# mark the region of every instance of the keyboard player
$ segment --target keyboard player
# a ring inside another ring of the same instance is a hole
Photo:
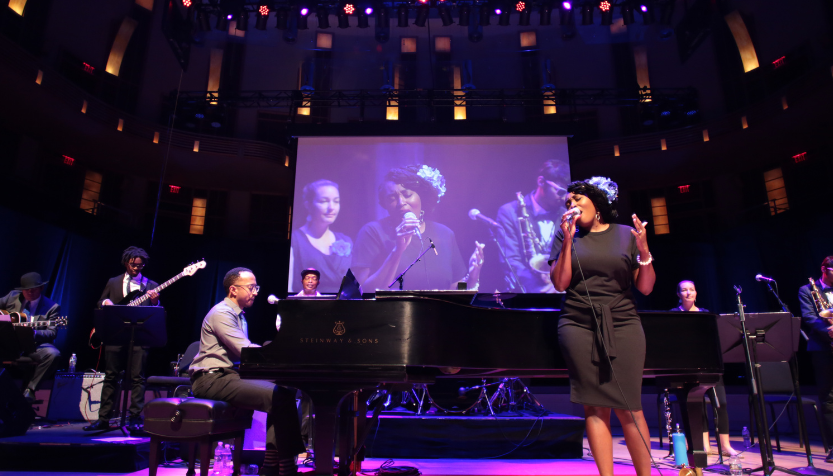
[[[297,473],[296,456],[305,451],[295,404],[295,391],[261,380],[243,380],[232,366],[239,363],[242,349],[246,347],[260,347],[249,340],[244,309],[251,307],[259,291],[255,275],[247,268],[237,267],[226,273],[222,284],[228,295],[210,310],[202,323],[199,352],[190,367],[192,386],[194,397],[225,401],[240,408],[267,412],[266,452],[260,475],[292,475]]]

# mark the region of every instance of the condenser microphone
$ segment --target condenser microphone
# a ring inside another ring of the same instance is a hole
[[[267,298],[267,302],[270,304],[278,304],[279,300],[275,295],[269,295]]]
[[[417,219],[416,215],[412,212],[406,212],[403,216],[403,218],[406,218],[415,220]],[[420,241],[422,241],[421,233],[418,226],[417,226],[415,230],[415,232]]]
[[[760,274],[757,274],[755,277],[756,280],[760,282],[775,282],[775,280],[771,278],[764,276]]]
[[[490,218],[483,215],[478,209],[474,208],[469,211],[468,214],[469,218],[476,221],[480,220],[489,225],[490,226],[500,228],[501,226],[497,222]]]

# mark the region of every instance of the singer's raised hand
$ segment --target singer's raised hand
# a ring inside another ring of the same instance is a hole
[[[479,282],[479,277],[484,261],[485,255],[484,251],[485,243],[482,244],[475,240],[475,249],[470,258],[468,264],[468,277],[469,289],[473,289],[475,283]]]
[[[409,212],[404,215],[401,223],[396,228],[397,238],[396,243],[403,251],[410,243],[412,238],[416,233],[420,225],[419,221],[415,214]]]
[[[646,222],[642,222],[635,213],[632,216],[634,227],[631,232],[636,238],[636,244],[641,256],[645,259],[649,256],[649,249],[647,243],[647,231],[645,227],[648,223]]]
[[[569,239],[566,237],[571,237],[575,234],[576,220],[571,218],[574,216],[572,210],[569,210],[562,215],[560,227],[565,237],[565,242]]]

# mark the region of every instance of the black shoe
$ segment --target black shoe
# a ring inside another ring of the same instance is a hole
[[[109,424],[109,420],[99,420],[94,423],[90,425],[83,427],[83,431],[102,431],[107,430],[110,428]]]
[[[24,390],[23,395],[24,399],[30,404],[34,403],[35,399],[35,393],[32,389],[28,388]]]
[[[825,459],[825,462],[828,463],[833,463],[833,449],[831,449],[829,453],[827,455]]]

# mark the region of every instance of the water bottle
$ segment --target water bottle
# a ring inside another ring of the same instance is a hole
[[[71,358],[70,356],[68,371],[70,373],[75,373],[76,370],[77,358],[76,354],[72,354]]]
[[[223,456],[223,443],[219,442],[215,448],[214,459],[214,464],[211,472],[212,476],[222,476]]]
[[[748,449],[752,446],[751,443],[751,436],[749,431],[747,427],[744,426],[742,432],[745,448]]]
[[[232,458],[232,449],[231,445],[225,444],[224,446],[222,458],[223,456],[222,476],[231,476],[234,470]]]
[[[672,439],[675,461],[675,466],[680,467],[684,465],[689,467],[688,457],[687,459],[686,441],[684,433],[680,429],[679,424],[676,424],[676,432],[672,434]]]
[[[730,458],[729,467],[731,476],[743,476],[743,469],[740,458],[736,455]]]

